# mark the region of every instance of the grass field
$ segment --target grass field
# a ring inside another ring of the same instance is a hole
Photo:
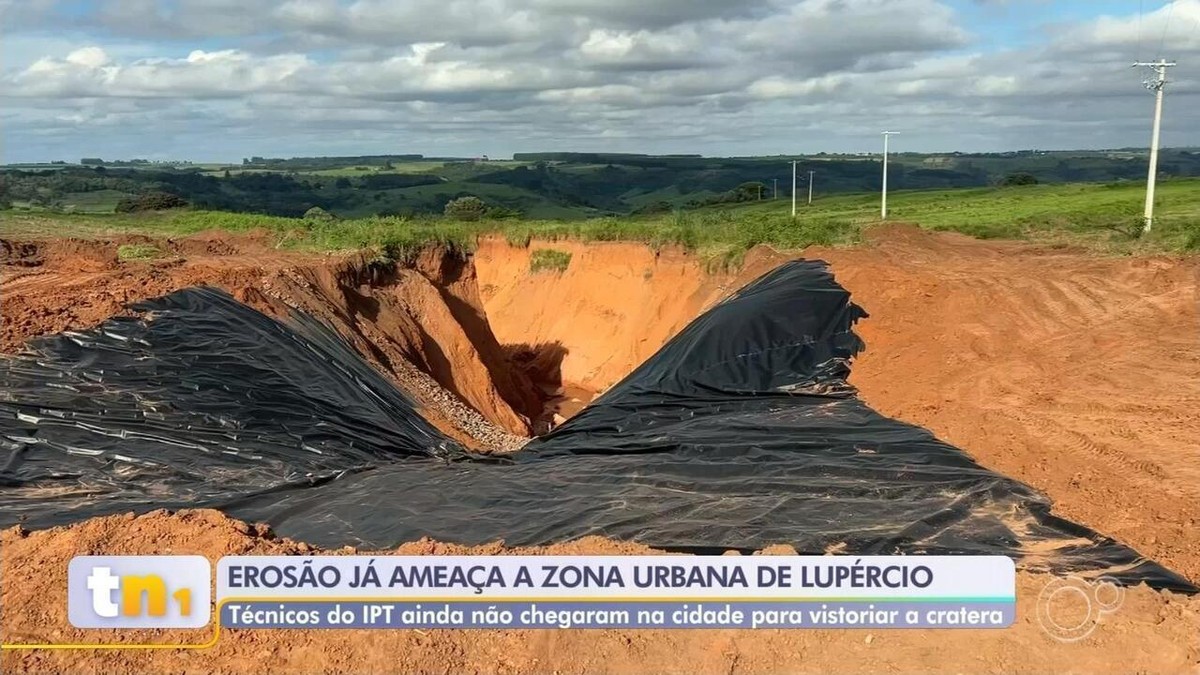
[[[350,178],[381,174],[423,174],[444,175],[450,178],[502,170],[528,165],[530,162],[507,160],[491,160],[484,162],[448,162],[441,160],[415,160],[402,162],[391,162],[391,168],[375,165],[354,165],[323,169],[300,169],[294,170],[256,167],[244,168],[240,165],[205,165],[201,167],[205,175],[220,176],[227,170],[232,175],[243,173],[294,173],[301,175],[345,177]]]
[[[67,195],[64,201],[70,204],[77,212],[94,213],[113,213],[117,204],[123,199],[132,195],[114,190],[100,190],[96,191],[73,193]]]
[[[864,228],[879,223],[878,194],[850,194],[817,199],[813,206],[801,205],[797,219],[790,218],[790,200],[780,199],[722,208],[715,207],[646,217],[609,217],[584,220],[514,220],[466,222],[437,217],[383,217],[322,221],[222,212],[188,211],[126,215],[66,214],[59,215],[0,212],[0,234],[68,236],[131,233],[174,236],[209,230],[245,231],[264,230],[275,236],[280,247],[327,250],[373,247],[394,257],[433,241],[471,248],[480,234],[501,233],[516,244],[538,239],[560,239],[644,241],[652,245],[682,245],[716,261],[735,262],[746,249],[761,243],[784,249],[798,249],[813,244],[836,245],[855,242]],[[1149,235],[1138,237],[1144,187],[1137,184],[1076,184],[999,188],[893,192],[889,199],[890,221],[912,223],[931,229],[955,231],[982,238],[1024,238],[1084,245],[1107,252],[1200,251],[1200,179],[1178,179],[1160,183],[1156,226]]]

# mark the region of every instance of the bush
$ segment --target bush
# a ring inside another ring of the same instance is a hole
[[[1031,174],[1026,172],[1017,172],[1006,176],[999,182],[1000,186],[1005,187],[1033,185],[1039,184],[1037,178]]]
[[[135,197],[121,199],[114,209],[119,213],[128,213],[144,211],[157,211],[184,207],[188,206],[188,202],[179,196],[164,192],[149,192]]]
[[[151,260],[160,256],[161,252],[157,247],[147,244],[123,244],[118,247],[117,255],[119,260],[123,261],[138,260]]]
[[[552,271],[561,272],[565,271],[568,267],[572,257],[571,253],[548,249],[537,249],[531,252],[530,265],[530,273],[536,273],[542,271]]]
[[[304,213],[303,218],[306,220],[331,221],[336,219],[336,216],[323,208],[318,206],[313,206]]]
[[[522,217],[522,214],[519,210],[503,206],[491,206],[486,209],[484,216],[489,219],[495,220],[518,219]]]
[[[445,205],[444,214],[447,217],[465,221],[477,221],[481,219],[487,211],[487,206],[482,200],[474,196],[464,196],[452,200]]]

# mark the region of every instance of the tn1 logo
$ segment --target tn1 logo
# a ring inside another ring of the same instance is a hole
[[[158,617],[166,616],[168,604],[168,588],[162,577],[156,574],[136,575],[115,575],[110,567],[93,567],[86,579],[87,588],[91,591],[92,608],[99,617],[114,618],[119,616],[134,617],[143,616],[143,608],[146,615]],[[181,617],[191,616],[192,611],[192,594],[190,588],[179,588],[169,595],[178,606]]]

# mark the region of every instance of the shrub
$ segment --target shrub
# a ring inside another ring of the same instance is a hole
[[[484,216],[490,219],[499,220],[518,219],[522,217],[522,213],[518,210],[503,206],[491,206],[486,209]]]
[[[487,210],[486,204],[480,199],[474,196],[462,196],[447,203],[444,209],[444,215],[447,217],[465,221],[478,221],[484,216]]]
[[[119,260],[123,261],[140,260],[151,260],[160,256],[161,252],[157,247],[147,244],[123,244],[118,247],[117,255]]]
[[[572,258],[572,254],[560,251],[548,249],[537,249],[531,252],[530,267],[530,273],[536,273],[542,271],[549,271],[562,272],[567,269]]]
[[[336,219],[336,216],[323,208],[318,206],[313,206],[304,213],[303,218],[306,220],[331,221]]]
[[[1026,172],[1017,172],[1006,176],[998,183],[1003,187],[1007,187],[1033,185],[1039,184],[1037,178],[1031,174]]]
[[[120,200],[114,209],[119,213],[128,213],[144,211],[157,211],[184,207],[188,206],[188,202],[179,196],[165,192],[149,192],[137,196]]]

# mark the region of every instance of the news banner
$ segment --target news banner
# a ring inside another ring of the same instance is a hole
[[[77,627],[204,627],[215,617],[223,629],[345,629],[652,628],[663,629],[718,628],[774,629],[785,628],[1005,628],[1015,620],[1015,573],[1013,561],[1003,556],[634,556],[626,557],[502,556],[265,556],[227,556],[217,562],[215,599],[210,561],[199,556],[78,557],[70,563],[69,618]]]

